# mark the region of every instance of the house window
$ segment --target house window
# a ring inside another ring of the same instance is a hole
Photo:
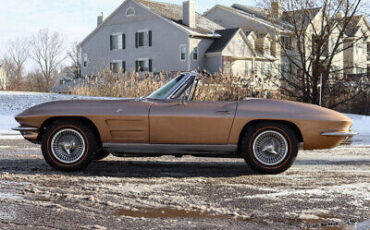
[[[125,34],[121,33],[117,34],[114,34],[110,36],[110,50],[114,50],[125,49],[126,47],[126,41]]]
[[[152,45],[152,31],[146,30],[144,31],[140,31],[136,32],[135,38],[136,44],[136,48],[143,47],[151,47]]]
[[[112,61],[110,64],[111,71],[114,73],[121,73],[119,72],[123,73],[126,72],[126,62],[121,60],[115,60],[117,61]]]
[[[271,55],[271,51],[270,46],[266,46],[265,50],[265,54],[266,56],[270,56]]]
[[[192,56],[193,60],[198,60],[198,47],[195,47],[193,50],[193,55]]]
[[[126,12],[126,16],[128,17],[135,16],[135,9],[131,7],[129,7]]]
[[[87,67],[88,63],[88,55],[85,53],[83,56],[83,66],[86,67]]]
[[[111,71],[114,73],[118,73],[119,66],[117,65],[120,63],[116,62],[112,62],[111,65]]]
[[[136,72],[152,72],[152,59],[144,58],[146,59],[140,59],[136,61]]]
[[[288,36],[283,36],[279,37],[281,38],[281,45],[284,49],[289,50],[291,49],[291,38]]]
[[[180,59],[181,61],[185,61],[186,59],[186,45],[180,45]]]
[[[252,69],[253,71],[252,66],[252,62],[250,61],[246,61],[245,64],[245,75],[247,76],[251,76],[252,74]]]

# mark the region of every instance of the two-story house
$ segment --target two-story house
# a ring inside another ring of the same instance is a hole
[[[7,85],[8,81],[5,70],[4,69],[0,64],[0,90],[6,90]]]
[[[238,27],[226,29],[222,26],[195,12],[195,2],[187,1],[180,5],[141,0],[125,0],[109,17],[98,16],[98,25],[81,43],[81,57],[82,75],[93,75],[105,68],[111,68],[113,72],[126,71],[145,71],[150,72],[173,71],[207,70],[212,73],[219,72],[241,75],[252,73],[254,64],[258,63],[266,74],[271,70],[271,63],[277,59],[274,47],[271,43],[271,37],[268,33],[262,34],[250,33],[246,34]]]
[[[369,72],[370,64],[370,28],[369,24],[364,16],[353,16],[345,32],[346,34],[345,40],[344,55],[344,62],[345,74],[350,75],[361,75],[365,74]]]
[[[261,35],[268,35],[270,38],[270,48],[271,52],[276,59],[273,63],[272,73],[290,79],[295,74],[297,74],[297,67],[291,62],[301,63],[297,50],[297,39],[304,39],[302,38],[296,38],[294,34],[294,22],[303,22],[303,27],[305,39],[304,44],[306,59],[314,52],[314,41],[315,33],[321,34],[321,23],[325,14],[322,8],[316,8],[310,9],[305,12],[294,11],[283,11],[282,4],[280,1],[272,1],[270,9],[260,9],[239,4],[235,4],[230,7],[220,5],[216,5],[203,15],[226,28],[241,27],[246,34],[252,31],[257,34],[257,39],[261,39],[256,44],[261,44],[263,38]],[[337,53],[333,60],[333,65],[335,69],[343,70],[343,53]],[[255,67],[256,73],[261,72],[262,68],[256,63]],[[336,36],[339,29],[335,29],[331,36]],[[256,45],[256,49],[258,50],[258,45]]]
[[[121,68],[125,71],[144,71],[155,72],[166,71],[189,70],[197,68],[201,69],[205,68],[205,60],[203,57],[208,48],[219,35],[214,32],[217,30],[222,30],[224,28],[195,12],[195,7],[194,2],[190,1],[184,3],[184,7],[173,4],[160,3],[143,0],[126,0],[109,16],[105,20],[100,16],[98,19],[98,26],[80,43],[82,55],[82,75],[94,74],[105,68],[111,67],[115,73]]]

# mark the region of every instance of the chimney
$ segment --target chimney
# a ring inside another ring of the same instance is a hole
[[[104,22],[105,18],[103,12],[101,12],[101,15],[97,17],[97,27],[98,27]]]
[[[183,24],[189,27],[190,28],[195,28],[196,26],[196,19],[195,6],[195,2],[191,0],[183,2]]]
[[[271,8],[272,16],[275,18],[281,18],[283,12],[282,3],[279,1],[274,1],[272,2],[271,3]]]

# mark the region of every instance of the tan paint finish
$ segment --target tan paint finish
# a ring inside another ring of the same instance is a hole
[[[174,102],[162,103],[154,103],[151,108],[150,113],[150,143],[155,144],[227,144],[229,136],[236,110],[237,104],[236,102],[187,102],[185,105],[175,101]]]
[[[55,102],[42,104],[31,108],[18,115],[15,119],[23,126],[30,126],[40,128],[47,119],[58,117],[82,117],[88,119],[97,127],[103,143],[125,143],[178,144],[238,144],[241,133],[246,124],[255,120],[278,120],[290,122],[296,125],[302,134],[305,149],[319,149],[335,147],[343,141],[344,137],[328,137],[319,135],[323,132],[348,131],[352,123],[351,119],[338,112],[317,106],[301,103],[286,101],[254,99],[237,102],[190,102],[183,104],[177,101],[162,101],[118,100],[80,101],[76,100]],[[37,132],[27,132],[25,138],[32,141],[36,139]]]

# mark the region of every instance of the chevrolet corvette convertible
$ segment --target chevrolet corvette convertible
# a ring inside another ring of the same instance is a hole
[[[338,146],[345,139],[358,133],[350,129],[352,121],[343,114],[328,109],[313,105],[288,101],[257,99],[248,99],[236,102],[226,101],[215,102],[193,101],[194,94],[201,79],[197,73],[182,73],[148,96],[138,99],[106,100],[75,100],[50,102],[31,107],[15,117],[20,126],[13,129],[20,131],[26,140],[40,144],[43,155],[48,164],[59,170],[68,171],[82,170],[95,160],[101,160],[110,154],[121,157],[157,157],[165,155],[172,155],[178,157],[189,155],[201,157],[243,158],[253,168],[262,173],[279,173],[288,169],[293,163],[300,148],[307,150],[332,148]]]

